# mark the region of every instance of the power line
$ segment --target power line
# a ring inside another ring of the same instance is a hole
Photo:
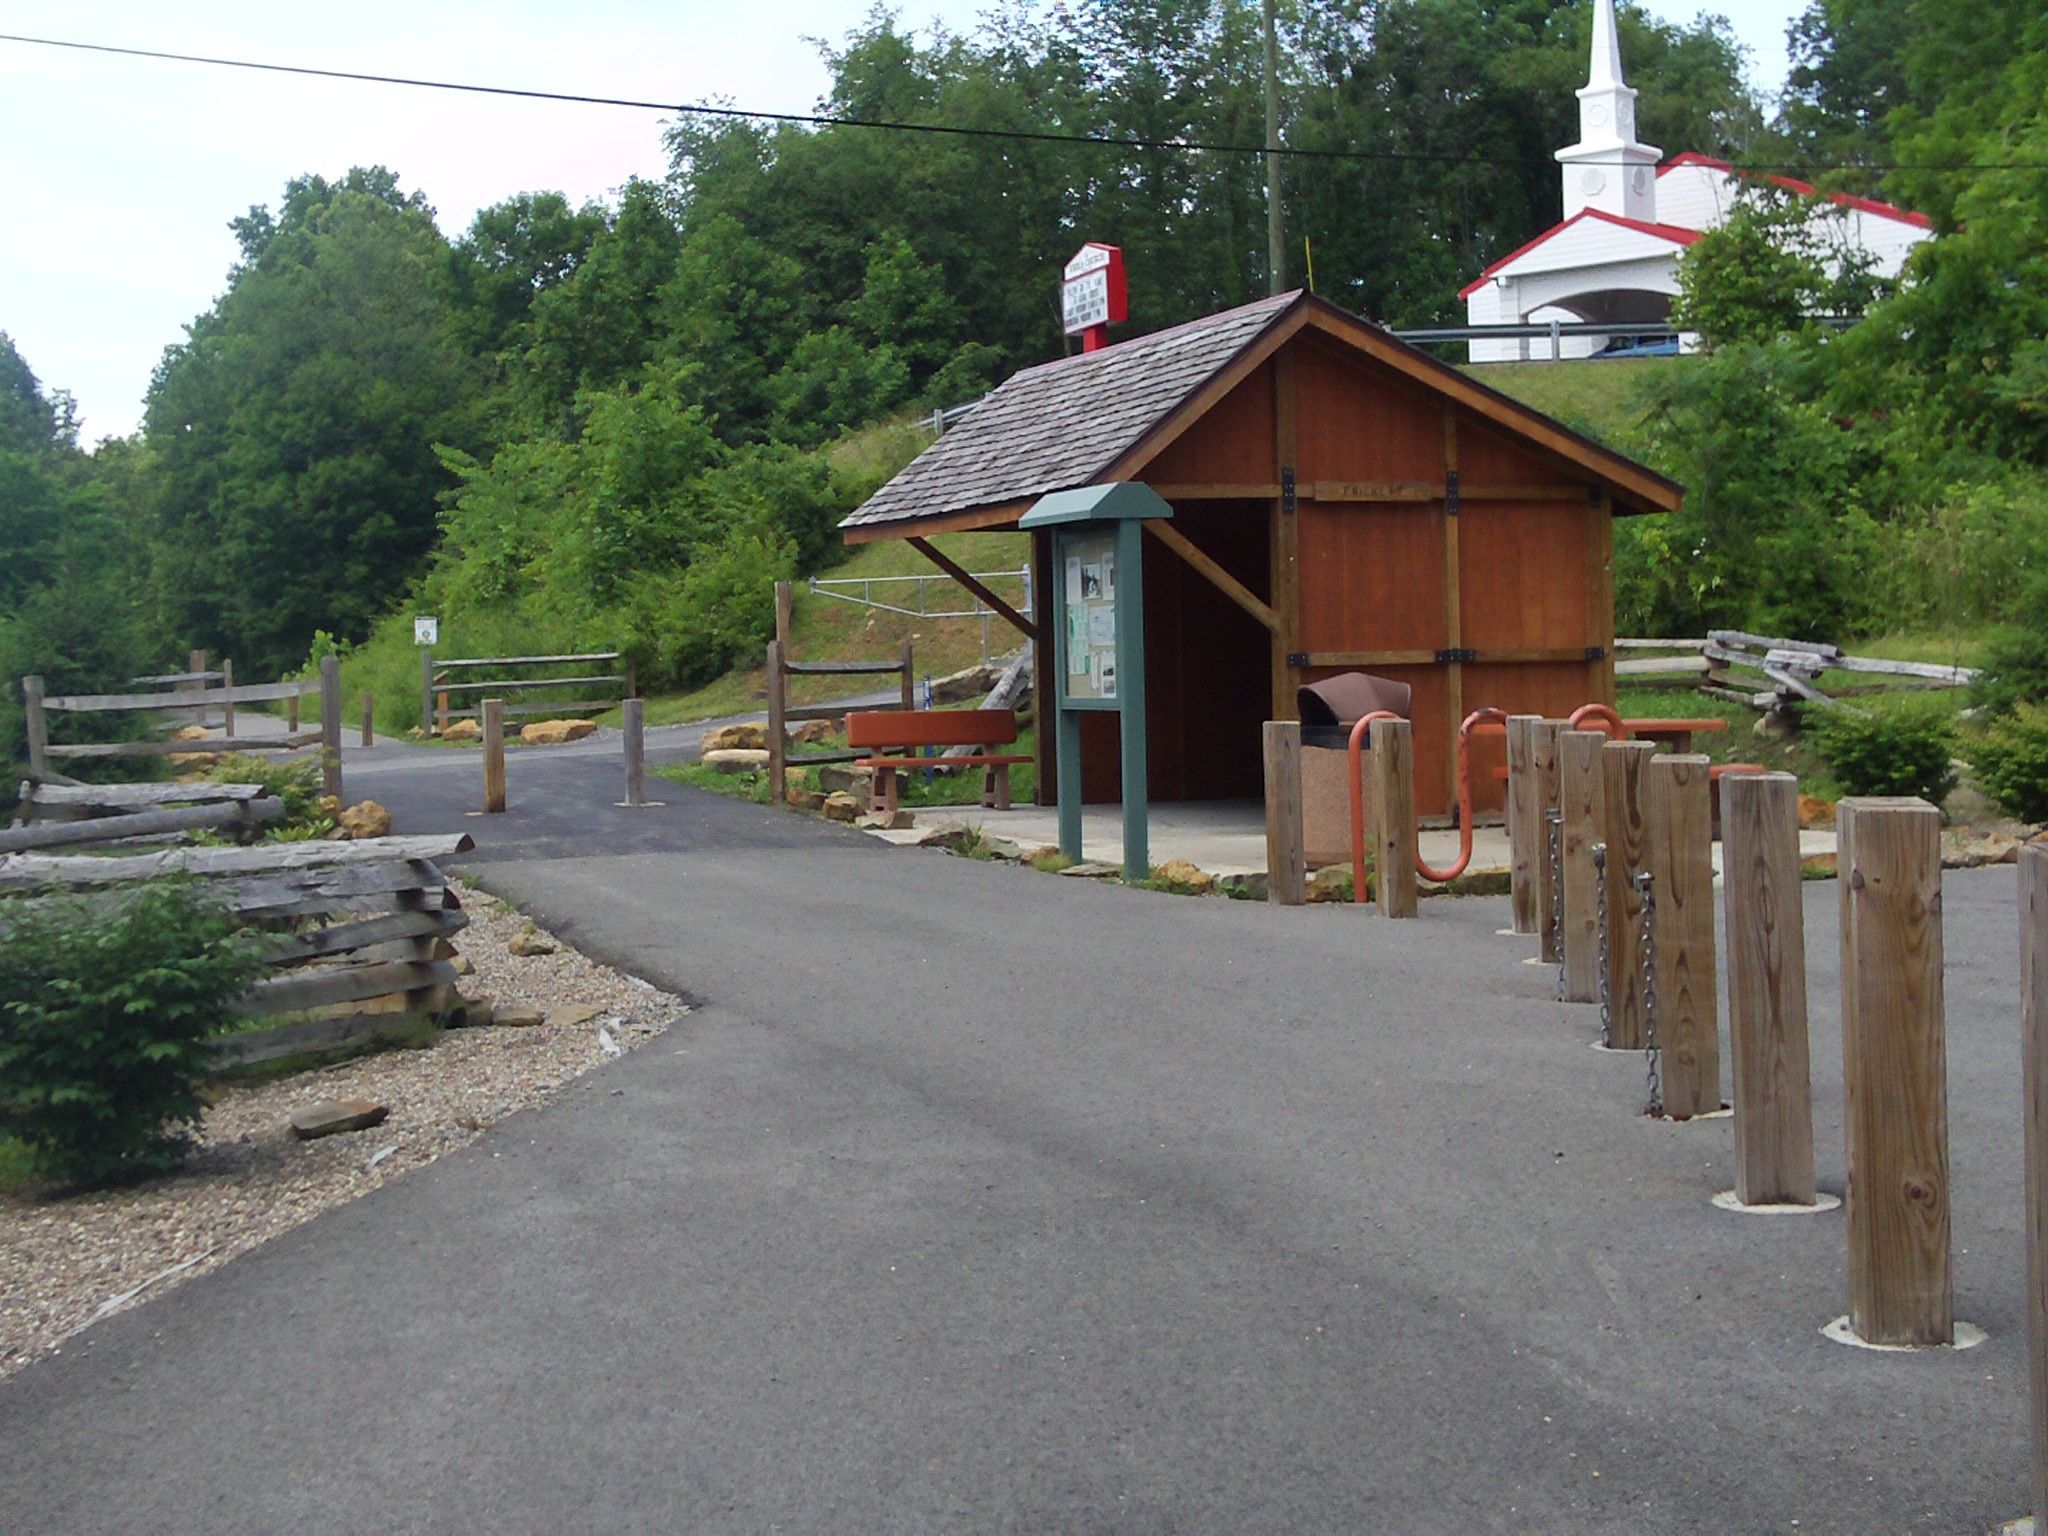
[[[1550,166],[1553,161],[1431,152],[1286,146],[1271,151],[1263,144],[1245,144],[1177,138],[1163,139],[1025,129],[980,127],[774,111],[551,91],[199,55],[0,32],[2,42],[145,59],[354,82],[580,105],[602,106],[742,120],[1020,142],[1258,156],[1274,153],[1294,159],[1397,162],[1498,167]],[[1745,164],[1738,169],[1760,172],[1973,172],[2048,170],[2048,160],[1942,164],[1866,163],[1827,167]]]

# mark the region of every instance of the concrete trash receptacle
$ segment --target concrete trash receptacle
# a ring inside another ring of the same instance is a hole
[[[1412,692],[1407,683],[1354,671],[1304,685],[1297,692],[1302,744],[1302,812],[1305,861],[1310,868],[1348,861],[1351,856],[1351,809],[1348,746],[1350,731],[1358,720],[1377,710],[1387,710],[1408,719]],[[1366,809],[1366,836],[1369,847],[1373,838],[1369,788],[1363,797]]]

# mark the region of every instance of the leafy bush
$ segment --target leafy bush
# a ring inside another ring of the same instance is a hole
[[[1956,743],[1953,719],[1940,707],[1903,702],[1873,709],[1810,706],[1802,712],[1802,727],[1826,760],[1845,794],[1872,796],[1919,796],[1939,805],[1956,785],[1952,758]]]
[[[2015,608],[2016,619],[1994,630],[1986,641],[1981,674],[1972,689],[1973,701],[1995,714],[2007,713],[2020,704],[2048,702],[2048,571],[2030,577]]]
[[[1970,757],[1981,785],[2009,814],[2029,822],[2048,821],[2048,707],[2021,704],[2010,717],[1997,722],[1974,747]]]
[[[92,1187],[122,1182],[172,1168],[191,1150],[186,1128],[202,1113],[194,1085],[206,1066],[203,1044],[262,964],[251,941],[238,935],[233,917],[183,882],[158,882],[110,897],[49,899],[9,904],[0,918],[0,1130],[26,1144],[39,1175],[63,1185]]]
[[[240,753],[223,755],[207,775],[215,782],[260,784],[266,793],[284,800],[285,817],[270,828],[273,837],[299,838],[323,836],[334,828],[334,819],[320,803],[325,792],[320,762],[310,757],[290,760]]]

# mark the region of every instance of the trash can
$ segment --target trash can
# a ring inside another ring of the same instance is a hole
[[[1311,868],[1348,861],[1351,855],[1351,808],[1348,748],[1350,733],[1358,720],[1377,710],[1388,710],[1405,719],[1410,715],[1412,689],[1405,683],[1363,672],[1349,672],[1301,686],[1297,693],[1301,732],[1303,838],[1306,861]],[[1367,804],[1367,839],[1371,841],[1369,796]]]

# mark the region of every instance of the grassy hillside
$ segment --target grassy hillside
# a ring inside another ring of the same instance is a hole
[[[1619,446],[1642,419],[1635,386],[1657,370],[1689,367],[1693,359],[1676,357],[1621,359],[1560,363],[1534,362],[1469,365],[1464,369],[1470,376],[1602,442]]]

